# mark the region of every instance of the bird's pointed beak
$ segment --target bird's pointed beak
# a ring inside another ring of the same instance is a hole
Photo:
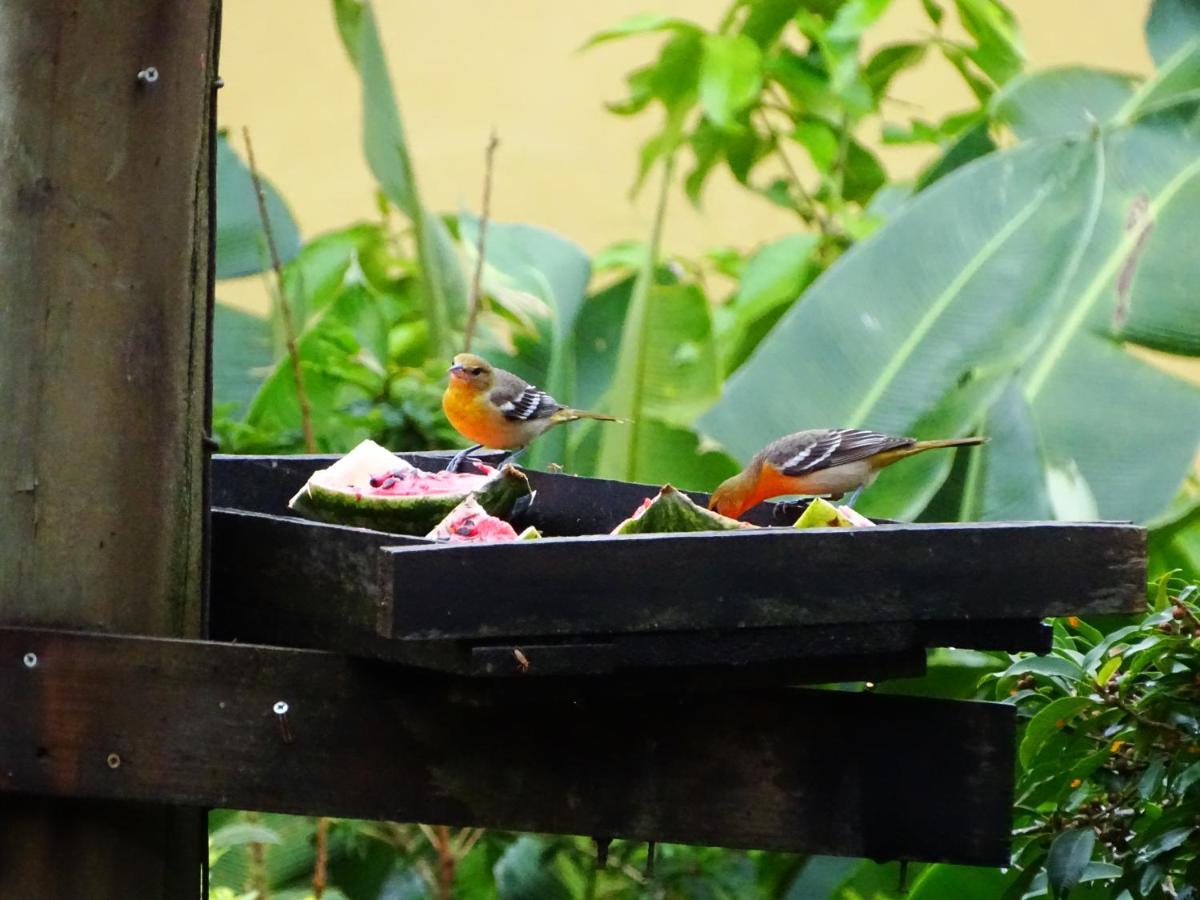
[[[456,363],[449,367],[448,372],[452,378],[460,378],[465,376],[465,367]]]

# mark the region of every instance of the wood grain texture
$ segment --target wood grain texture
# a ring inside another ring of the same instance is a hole
[[[219,0],[0,0],[0,325],[0,622],[197,636],[202,627],[207,341],[212,130]],[[205,857],[205,816],[197,810],[66,801],[6,803],[0,813],[0,896],[40,898],[175,898],[199,896]],[[139,84],[137,72],[151,66],[158,71],[155,83]]]
[[[0,719],[15,726],[0,732],[0,791],[130,799],[357,817],[886,858],[933,859],[980,865],[1007,863],[1015,710],[1006,705],[791,689],[656,692],[540,682],[463,681],[332,654],[241,645],[0,629]],[[287,741],[272,707],[279,699],[288,702]],[[39,657],[33,670],[20,661],[30,651]]]
[[[1058,523],[980,523],[957,525],[888,525],[857,529],[775,530],[613,537],[549,538],[534,542],[389,548],[394,576],[391,636],[398,639],[490,639],[542,635],[565,635],[882,622],[1038,619],[1055,615],[1129,612],[1142,608],[1145,589],[1145,530],[1129,525]]]
[[[675,678],[681,669],[741,670],[749,679],[797,684],[915,674],[920,671],[926,647],[942,646],[1036,651],[1048,648],[1049,630],[1035,618],[1007,620],[978,619],[836,623],[714,628],[707,617],[713,614],[712,598],[696,597],[688,627],[675,631],[647,630],[640,615],[607,630],[597,629],[584,608],[575,610],[580,633],[550,638],[535,628],[505,641],[482,635],[421,641],[384,637],[391,624],[391,591],[400,587],[406,571],[394,569],[386,547],[404,539],[372,531],[236,510],[218,509],[213,512],[214,582],[211,635],[218,639],[336,651],[403,662],[468,675],[522,675],[563,677],[637,671],[644,678]],[[442,609],[441,591],[425,597],[406,594],[407,602],[427,605],[435,614]],[[514,648],[535,655],[539,663],[526,671],[513,668]],[[555,602],[565,609],[573,608],[573,597],[556,593]],[[406,539],[407,546],[432,547],[419,539]]]
[[[206,332],[209,135],[215,3],[190,0],[3,0],[0,4],[0,315],[0,397],[5,409],[0,435],[0,617],[9,623],[54,623],[161,634],[197,634],[199,627]],[[158,81],[140,86],[136,74],[147,66],[157,67]]]

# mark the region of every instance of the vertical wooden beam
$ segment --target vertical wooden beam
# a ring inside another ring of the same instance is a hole
[[[219,0],[0,0],[0,411],[0,622],[195,637],[203,628],[205,470],[210,274],[210,190]],[[6,799],[0,807],[0,896],[50,898],[199,897],[205,858],[204,812],[164,807]]]

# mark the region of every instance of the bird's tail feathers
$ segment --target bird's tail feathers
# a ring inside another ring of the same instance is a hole
[[[964,446],[978,445],[986,442],[987,438],[976,436],[960,438],[922,441],[882,452],[871,458],[873,467],[877,469],[928,450]]]
[[[970,436],[961,438],[934,440],[922,441],[918,441],[911,449],[915,451],[963,446],[970,446],[984,444],[988,438],[981,436]]]
[[[568,422],[583,419],[590,419],[599,421],[614,422],[625,424],[629,424],[630,420],[603,414],[569,408],[563,408],[554,413],[552,418],[559,422]]]

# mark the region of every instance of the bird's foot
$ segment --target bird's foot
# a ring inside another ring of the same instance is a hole
[[[472,452],[481,448],[482,444],[475,444],[456,453],[450,460],[446,467],[445,471],[452,473],[457,473],[463,463]]]
[[[811,498],[803,498],[799,499],[774,501],[772,511],[772,517],[773,521],[788,525],[793,524],[800,516],[811,502]]]

